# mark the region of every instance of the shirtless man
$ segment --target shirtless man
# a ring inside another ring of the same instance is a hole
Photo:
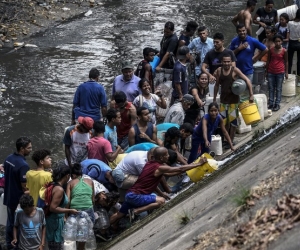
[[[252,18],[251,14],[255,9],[257,1],[253,0],[248,0],[247,3],[247,5],[245,9],[240,11],[237,15],[236,14],[232,20],[232,22],[236,28],[238,24],[243,23],[244,23],[247,31],[247,34],[251,36],[252,34],[252,27],[251,29],[252,22]]]

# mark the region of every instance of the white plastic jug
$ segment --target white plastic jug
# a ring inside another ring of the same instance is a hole
[[[290,20],[292,20],[296,17],[296,13],[298,9],[298,7],[296,4],[289,6],[288,7],[277,10],[278,18],[279,21],[279,18],[282,13],[284,13],[288,14]]]
[[[268,107],[267,96],[264,94],[254,94],[254,99],[259,100],[257,99],[261,99],[263,103],[263,114],[264,118],[265,118],[269,116],[268,111]]]
[[[296,94],[296,76],[293,74],[289,74],[288,77],[288,79],[285,79],[282,85],[282,96],[287,96],[287,97],[291,96],[295,96]]]
[[[65,241],[64,244],[64,250],[76,250],[76,241]]]
[[[214,92],[215,82],[211,82],[213,83],[209,83],[209,96],[212,97],[214,96]]]
[[[5,227],[7,220],[7,209],[5,205],[3,205],[4,195],[3,193],[0,198],[0,225],[4,225]]]
[[[241,134],[249,132],[252,130],[252,126],[250,125],[246,125],[244,120],[240,112],[239,113],[238,124],[239,124],[237,129],[237,133]]]
[[[215,154],[220,156],[221,155],[223,154],[222,144],[222,140],[220,135],[212,135],[212,138],[210,150],[211,151],[215,152]]]
[[[262,122],[264,119],[264,111],[263,104],[263,100],[259,98],[260,99],[256,99],[256,104],[257,102],[258,109],[261,119]]]

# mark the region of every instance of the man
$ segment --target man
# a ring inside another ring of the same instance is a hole
[[[173,69],[173,73],[172,84],[173,90],[172,94],[171,105],[175,103],[176,102],[181,101],[183,96],[184,95],[188,93],[188,85],[186,69],[186,63],[190,56],[189,48],[187,46],[183,46],[178,49],[178,53],[177,57],[178,59],[175,64]]]
[[[111,216],[110,220],[111,224],[113,224],[128,213],[129,213],[130,219],[133,220],[135,216],[145,211],[152,210],[158,208],[164,204],[166,195],[159,190],[157,186],[160,182],[163,175],[167,176],[171,176],[178,175],[184,173],[189,170],[202,165],[207,162],[207,158],[202,158],[199,163],[195,164],[186,165],[178,167],[171,167],[166,164],[168,162],[169,158],[168,150],[163,147],[155,147],[153,154],[154,160],[147,162],[144,167],[141,174],[135,184],[130,188],[125,197],[125,201],[119,211]],[[160,196],[152,194],[153,192],[157,192]]]
[[[231,55],[225,54],[222,59],[222,67],[218,68],[215,73],[216,78],[216,82],[214,90],[214,97],[213,101],[216,102],[216,97],[218,93],[220,84],[221,86],[220,103],[220,113],[224,120],[225,125],[230,137],[232,144],[234,138],[236,129],[238,125],[237,120],[238,116],[239,116],[238,112],[239,96],[234,94],[232,91],[232,84],[238,77],[246,82],[249,93],[249,102],[253,102],[254,99],[252,89],[252,85],[249,79],[237,68],[232,65]],[[227,149],[229,145],[226,145]]]
[[[196,73],[196,75],[199,76],[201,72],[201,68],[205,57],[208,51],[210,51],[214,47],[212,38],[208,37],[208,31],[206,27],[204,26],[198,28],[198,35],[199,37],[192,40],[192,41],[188,46],[190,50],[191,51],[195,50],[195,52],[199,54],[200,59],[198,62],[196,58],[197,66],[195,67]]]
[[[116,92],[113,97],[113,99],[115,102],[115,106],[119,111],[121,115],[121,122],[118,126],[117,124],[118,143],[124,151],[128,146],[128,134],[130,129],[136,122],[136,109],[134,105],[126,99],[126,94],[122,91],[119,92]]]
[[[101,121],[95,121],[93,125],[94,134],[93,138],[91,138],[87,144],[88,154],[88,159],[97,159],[102,161],[108,164],[108,162],[112,162],[117,158],[118,154],[122,154],[124,152],[123,151],[120,146],[117,146],[117,147],[116,151],[113,151],[110,142],[106,139],[104,137],[105,128],[105,124]]]
[[[105,126],[104,138],[108,140],[110,143],[113,151],[114,153],[117,149],[118,145],[117,137],[117,133],[116,126],[120,125],[121,121],[121,116],[120,112],[114,109],[108,109],[106,117],[108,122],[107,123]]]
[[[224,54],[230,54],[232,61],[232,66],[235,66],[236,58],[234,54],[231,50],[225,48],[224,45],[224,35],[221,33],[216,33],[213,37],[214,49],[210,50],[206,55],[204,61],[202,65],[202,71],[207,74],[209,75],[209,80],[210,82],[214,82],[217,80],[216,79],[213,74],[214,74],[215,70],[222,65],[222,58]],[[210,69],[208,71],[207,67],[208,68]]]
[[[165,123],[176,123],[180,125],[182,125],[184,120],[185,115],[185,111],[194,103],[194,99],[192,95],[188,94],[185,94],[180,102],[178,102],[172,105],[169,109],[165,117],[164,122]]]
[[[73,101],[72,116],[72,120],[71,125],[76,125],[75,119],[78,119],[79,116],[85,117],[89,117],[96,121],[101,119],[101,117],[106,116],[107,104],[107,100],[106,93],[103,86],[99,82],[98,84],[100,72],[96,68],[92,68],[89,73],[90,80],[79,85],[75,93]],[[101,112],[99,111],[101,106]],[[101,114],[102,111],[102,116]]]
[[[184,31],[182,31],[180,36],[178,40],[179,40],[178,44],[178,48],[180,48],[182,46],[189,46],[191,38],[192,38],[198,26],[198,24],[194,21],[189,21]]]
[[[52,161],[51,156],[50,158],[51,153],[49,150],[45,149],[41,149],[33,152],[32,159],[36,164],[36,168],[28,171],[26,175],[27,184],[26,185],[28,189],[31,196],[33,197],[34,201],[34,206],[42,207],[43,204],[39,204],[38,201],[42,202],[41,198],[39,201],[39,192],[42,187],[47,183],[53,182],[52,181],[52,173],[48,170],[51,169]],[[49,171],[44,171],[47,170]]]
[[[174,23],[173,23],[169,21],[165,24],[164,29],[164,35],[160,43],[160,52],[159,56],[160,58],[160,62],[156,69],[159,72],[162,68],[169,69],[173,69],[174,64],[173,61],[176,54],[178,42],[178,39],[176,33],[174,33]]]
[[[134,68],[132,64],[128,61],[124,61],[122,64],[122,74],[117,76],[114,80],[112,88],[112,96],[117,92],[123,91],[126,95],[128,101],[131,102],[139,95],[141,94],[141,92],[138,86],[138,84],[140,80],[140,78],[135,75],[134,74]],[[112,102],[111,107],[115,106]]]
[[[135,72],[135,75],[142,79],[144,78],[147,79],[150,85],[151,89],[151,93],[154,93],[155,90],[153,80],[152,67],[149,63],[153,61],[155,54],[155,50],[151,48],[147,47],[143,49],[143,53],[144,59],[139,63]]]
[[[65,154],[66,158],[65,160],[65,164],[71,167],[73,163],[79,163],[85,159],[87,158],[87,144],[91,137],[91,130],[93,127],[94,121],[92,118],[88,117],[80,117],[82,116],[78,117],[78,122],[79,124],[68,127],[65,133],[63,140],[63,142],[65,146]]]
[[[231,41],[230,48],[233,51],[237,58],[237,62],[236,64],[237,68],[239,68],[244,75],[246,75],[250,80],[252,84],[253,81],[253,71],[254,73],[253,65],[257,60],[265,54],[266,54],[268,50],[266,46],[258,41],[258,40],[248,35],[247,34],[245,24],[242,23],[237,25],[236,29],[238,36],[236,37]],[[254,53],[257,49],[261,51],[254,56]]]
[[[149,142],[152,143],[157,144],[157,130],[155,125],[150,121],[151,119],[149,110],[145,107],[139,107],[137,110],[137,115],[138,119],[136,123],[131,127],[129,131],[128,138],[129,146],[133,146],[133,145],[145,142]]]
[[[27,191],[26,184],[26,174],[29,169],[29,165],[26,161],[25,157],[29,155],[32,150],[32,146],[31,141],[28,137],[19,137],[16,142],[16,150],[18,151],[10,155],[6,158],[4,162],[5,180],[4,199],[3,204],[7,206],[7,213],[6,236],[6,243],[7,249],[11,249],[15,248],[11,244],[12,240],[14,239],[13,234],[13,230],[15,219],[15,211],[18,205],[20,197]]]
[[[251,28],[252,22],[252,18],[251,14],[255,9],[257,2],[253,0],[248,0],[247,3],[246,7],[243,11],[242,9],[237,15],[236,14],[232,20],[233,25],[234,25],[236,28],[238,24],[244,23],[247,31],[248,36],[252,36],[252,26]]]

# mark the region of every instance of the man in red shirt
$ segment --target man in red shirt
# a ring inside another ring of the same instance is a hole
[[[111,225],[117,221],[124,216],[129,213],[130,217],[130,220],[133,220],[135,215],[137,215],[145,211],[154,209],[158,208],[164,204],[166,198],[170,198],[157,187],[160,182],[163,175],[168,176],[172,176],[181,174],[189,170],[202,165],[207,162],[207,158],[201,158],[199,163],[180,166],[178,167],[171,167],[166,164],[169,158],[168,150],[163,147],[156,147],[153,152],[154,160],[147,162],[143,169],[141,174],[136,182],[128,191],[125,197],[125,201],[119,211],[111,216],[110,221]],[[158,195],[154,194],[155,191]]]

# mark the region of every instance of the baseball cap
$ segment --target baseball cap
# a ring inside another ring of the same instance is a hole
[[[119,169],[114,169],[112,172],[112,176],[116,184],[116,186],[120,188],[121,187],[123,182],[125,178],[123,171]]]
[[[122,63],[122,70],[125,69],[133,69],[134,67],[129,61],[125,61],[123,62]]]
[[[177,58],[180,59],[185,59],[186,57],[186,53],[187,55],[190,51],[188,47],[186,46],[182,46],[178,49],[178,53]]]
[[[78,116],[78,120],[79,124],[82,124],[86,129],[91,130],[93,128],[94,120],[92,118],[88,117],[84,117],[80,116],[79,118]]]
[[[189,94],[185,94],[182,99],[182,101],[187,102],[194,103],[194,97],[193,96]]]

